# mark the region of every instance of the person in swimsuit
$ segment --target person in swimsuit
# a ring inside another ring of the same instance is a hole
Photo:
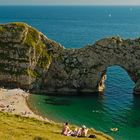
[[[70,136],[71,135],[71,131],[68,125],[68,122],[66,122],[63,127],[62,130],[61,134],[66,136]]]
[[[78,136],[81,137],[87,137],[88,130],[84,124],[82,127],[82,128],[79,129]]]

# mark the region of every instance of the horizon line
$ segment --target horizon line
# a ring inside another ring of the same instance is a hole
[[[76,5],[72,4],[71,5],[67,4],[59,4],[53,5],[55,4],[50,4],[46,5],[48,4],[43,5],[31,4],[19,4],[21,5],[15,4],[8,4],[10,5],[6,4],[4,5],[0,5],[1,6],[84,6],[82,7],[86,6],[90,6],[88,7],[95,6],[140,6],[140,4],[136,5],[130,5],[128,4],[124,5],[126,4],[117,5],[113,4],[115,5],[111,4],[113,5],[109,4],[108,5],[106,4],[100,5],[102,4],[94,5],[90,5],[86,4],[88,5],[84,4],[86,5],[82,4],[74,4]]]

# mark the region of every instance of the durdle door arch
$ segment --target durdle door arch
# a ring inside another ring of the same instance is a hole
[[[66,49],[58,43],[55,42],[49,39],[44,35],[35,29],[24,23],[12,23],[8,24],[0,25],[0,85],[3,86],[12,88],[17,87],[24,89],[29,89],[33,91],[48,93],[51,92],[51,94],[55,93],[59,93],[72,94],[76,92],[95,92],[104,90],[104,82],[106,78],[106,69],[110,66],[118,65],[119,66],[126,70],[128,74],[135,83],[134,94],[140,94],[140,38],[133,40],[130,39],[124,40],[119,37],[115,37],[107,38],[97,41],[95,44],[86,46],[86,47],[78,49]]]

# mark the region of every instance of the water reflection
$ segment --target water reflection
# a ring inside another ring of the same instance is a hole
[[[135,95],[132,103],[134,104],[132,104],[130,112],[128,114],[128,118],[131,118],[129,124],[131,127],[136,128],[140,128],[140,110],[139,112],[140,108],[140,97],[138,96],[135,97]]]
[[[58,98],[51,96],[52,97],[48,97],[44,99],[45,103],[48,104],[58,106],[58,105],[61,106],[70,106],[68,105],[72,104],[72,100],[64,99]]]

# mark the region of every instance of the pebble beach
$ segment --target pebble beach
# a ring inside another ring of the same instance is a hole
[[[41,120],[46,121],[50,121],[46,118],[43,118],[43,117],[36,114],[30,109],[27,103],[27,100],[30,94],[31,93],[28,93],[20,89],[11,89],[9,90],[1,88],[0,91],[0,111],[4,112],[13,113],[11,114],[16,114],[26,117],[31,117]]]

